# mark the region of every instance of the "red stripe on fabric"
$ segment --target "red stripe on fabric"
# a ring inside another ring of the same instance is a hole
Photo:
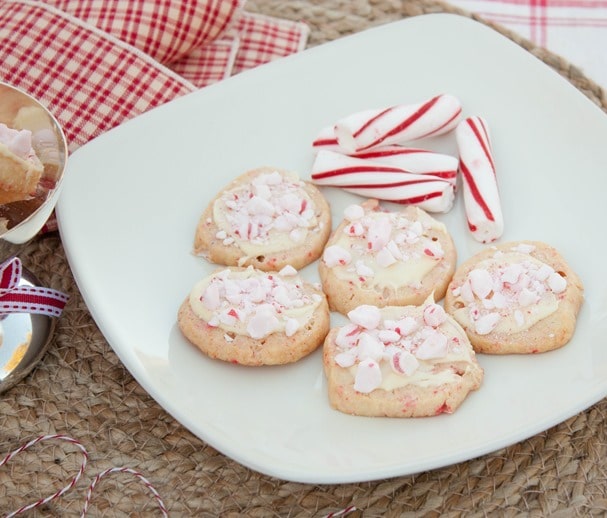
[[[71,151],[99,134],[152,107],[192,91],[193,87],[134,49],[94,28],[40,3],[0,2],[0,77],[41,100],[57,118],[65,131]]]
[[[588,18],[551,16],[546,15],[546,25],[550,27],[603,27],[607,26],[607,18]],[[479,16],[491,21],[503,24],[515,24],[528,26],[529,19],[528,15],[505,14],[501,14],[482,12],[478,12]]]
[[[602,8],[607,7],[607,1],[601,0],[561,0],[549,0],[549,7],[555,7],[559,8],[563,7],[578,8]],[[498,4],[507,4],[527,7],[531,0],[486,0],[487,3]]]

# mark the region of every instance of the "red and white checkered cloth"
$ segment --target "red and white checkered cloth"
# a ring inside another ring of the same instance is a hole
[[[96,136],[151,108],[242,71],[304,49],[310,31],[305,24],[253,14],[243,10],[245,0],[45,0],[1,0],[0,5],[0,79],[28,92],[48,107],[63,127],[72,151]]]
[[[452,4],[503,26],[528,39],[537,45],[545,48],[563,57],[581,69],[585,75],[607,90],[607,0],[447,0]]]

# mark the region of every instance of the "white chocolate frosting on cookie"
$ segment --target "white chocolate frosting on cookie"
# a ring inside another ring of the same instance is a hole
[[[335,362],[341,367],[350,371],[354,380],[354,390],[361,393],[369,393],[377,389],[392,390],[410,385],[426,388],[457,381],[461,373],[457,373],[450,366],[457,362],[474,362],[474,353],[463,330],[443,309],[430,298],[421,306],[392,306],[380,309],[374,306],[362,305],[348,313],[349,323],[340,329],[335,339],[336,349]]]
[[[303,188],[305,184],[293,173],[282,173],[275,171],[263,173],[253,178],[250,183],[242,183],[231,189],[224,192],[215,202],[213,208],[213,219],[219,229],[216,236],[226,245],[235,244],[248,256],[273,253],[304,243],[309,233],[315,229],[318,224],[313,201]]]
[[[191,291],[189,299],[190,305],[195,314],[210,326],[220,328],[230,333],[248,336],[255,339],[261,339],[275,332],[283,332],[289,337],[305,326],[322,300],[322,295],[306,287],[294,268],[287,266],[279,272],[263,272],[250,267],[238,270],[228,269],[221,270],[197,283]]]
[[[441,244],[427,235],[428,230],[435,229],[446,232],[445,226],[420,209],[415,209],[416,218],[411,219],[399,212],[386,212],[378,210],[369,210],[359,205],[353,205],[346,208],[344,215],[347,222],[341,234],[325,249],[322,259],[327,267],[332,268],[337,278],[370,287],[418,286],[424,277],[435,267],[445,254]]]
[[[529,255],[534,249],[533,245],[521,244],[506,251],[497,250],[491,258],[481,261],[470,271],[461,285],[450,288],[454,297],[454,316],[464,327],[472,329],[479,335],[485,335],[492,332],[511,334],[528,329],[538,322],[557,311],[561,294],[567,289],[567,280],[547,264]]]

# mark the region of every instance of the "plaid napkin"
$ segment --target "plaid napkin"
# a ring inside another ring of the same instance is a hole
[[[0,5],[0,79],[26,91],[46,105],[63,126],[71,152],[96,136],[151,108],[242,71],[304,49],[310,31],[305,24],[253,14],[244,10],[245,0],[46,0],[1,0]]]
[[[563,57],[583,70],[584,74],[607,89],[607,1],[601,0],[449,0],[450,3],[507,28],[538,45],[547,49],[554,53]]]

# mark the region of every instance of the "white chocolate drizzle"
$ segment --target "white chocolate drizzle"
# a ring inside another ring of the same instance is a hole
[[[276,332],[284,332],[288,338],[305,326],[322,300],[322,296],[309,287],[306,287],[294,268],[286,266],[279,272],[262,272],[251,267],[241,270],[224,269],[204,279],[195,285],[190,294],[189,302],[194,313],[211,327],[220,328],[226,332],[226,337],[234,338],[230,334],[244,335],[256,339],[262,339]]]
[[[213,208],[213,219],[219,229],[215,237],[227,245],[237,244],[248,256],[271,253],[291,248],[295,245],[304,243],[308,233],[317,229],[318,222],[315,213],[314,203],[304,189],[305,183],[297,178],[294,173],[284,173],[275,171],[262,173],[252,179],[250,183],[241,183],[235,187],[224,192],[215,202]]]
[[[452,287],[452,293],[455,297],[456,310],[454,315],[459,322],[475,331],[478,335],[485,335],[493,332],[500,333],[515,333],[528,329],[557,310],[561,294],[566,290],[567,280],[547,264],[529,255],[534,249],[533,245],[523,244],[507,252],[497,251],[494,256],[479,262],[474,269],[469,272],[463,283]]]
[[[389,307],[381,309],[374,306],[362,305],[348,313],[349,323],[338,330],[335,340],[337,352],[334,359],[340,367],[350,370],[354,379],[354,390],[363,393],[369,393],[377,389],[391,390],[411,384],[424,387],[437,386],[457,379],[459,374],[447,366],[455,361],[471,362],[474,354],[461,327],[446,315],[442,307],[429,298],[422,306]]]
[[[359,205],[353,205],[346,208],[344,212],[346,223],[341,234],[325,249],[322,259],[327,267],[334,269],[336,276],[370,288],[380,286],[399,286],[403,285],[418,287],[423,278],[441,261],[445,254],[440,242],[433,240],[428,233],[432,229],[445,230],[444,225],[416,207],[416,219],[410,219],[400,212],[387,212],[376,210],[369,210]]]

